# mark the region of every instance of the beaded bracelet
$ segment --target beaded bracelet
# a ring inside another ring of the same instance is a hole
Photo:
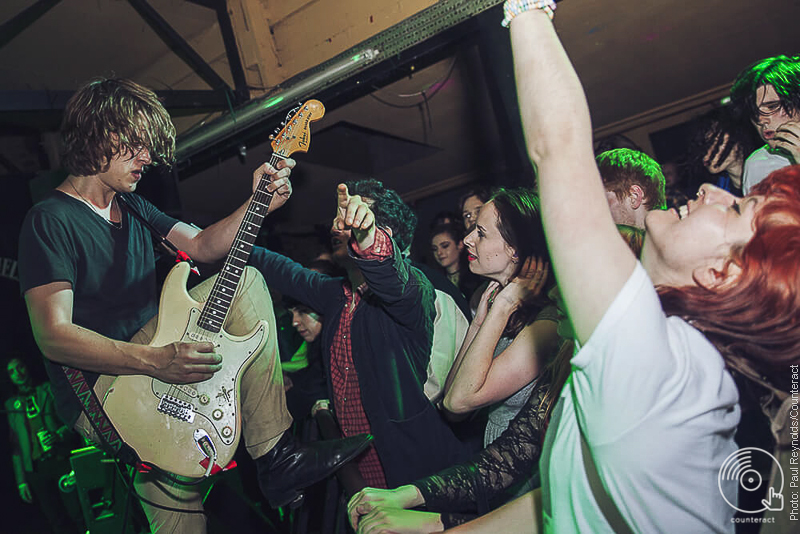
[[[505,0],[503,9],[504,13],[504,18],[501,23],[502,26],[507,28],[514,17],[524,12],[534,9],[541,9],[553,20],[556,7],[555,0]]]

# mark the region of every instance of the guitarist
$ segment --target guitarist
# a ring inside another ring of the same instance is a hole
[[[214,262],[228,253],[250,199],[229,216],[203,230],[171,218],[134,193],[146,166],[173,162],[175,129],[167,112],[153,92],[127,79],[98,79],[80,88],[66,106],[62,127],[62,162],[70,174],[59,186],[28,212],[21,231],[19,261],[20,281],[36,342],[43,351],[61,419],[90,439],[98,440],[60,366],[80,368],[101,400],[115,375],[132,374],[147,375],[169,383],[192,383],[207,380],[223,366],[211,343],[173,343],[158,348],[146,345],[155,332],[157,304],[153,243],[149,230],[119,203],[118,195],[181,250],[198,262]],[[248,268],[224,328],[234,336],[251,331],[260,319],[268,322],[270,338],[242,378],[243,433],[247,449],[259,468],[261,489],[273,505],[282,505],[296,496],[297,490],[326,477],[369,445],[369,436],[362,435],[344,440],[301,445],[294,442],[288,430],[292,420],[286,408],[277,348],[275,321],[268,292],[259,273]],[[153,531],[205,533],[201,493],[193,486],[176,484],[152,472],[137,476],[135,485]],[[274,168],[266,163],[254,172],[254,183],[265,173],[272,179],[268,189],[274,193],[268,213],[284,204],[292,192],[289,176],[295,161],[287,159]],[[203,301],[213,284],[213,278],[192,289],[192,297]]]

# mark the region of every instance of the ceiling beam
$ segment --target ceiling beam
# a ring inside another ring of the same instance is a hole
[[[234,29],[227,6],[227,4],[224,0],[216,3],[216,13],[229,65],[234,82],[237,103],[243,103],[250,99],[250,94],[243,65],[236,41]]]
[[[232,91],[225,81],[212,68],[170,25],[146,0],[127,0],[142,18],[170,49],[192,68],[197,75],[202,79],[214,90]]]
[[[39,0],[39,1],[25,9],[11,19],[0,26],[0,48],[2,48],[45,14],[53,7],[58,4],[62,0]]]
[[[283,82],[271,92],[250,101],[236,109],[212,120],[200,127],[178,137],[176,155],[178,162],[183,163],[196,155],[201,159],[214,152],[209,149],[215,145],[224,146],[234,137],[238,142],[247,136],[247,129],[258,130],[266,120],[284,113],[301,101],[335,87],[342,87],[343,83],[358,74],[382,64],[393,67],[404,57],[404,53],[453,30],[478,14],[500,3],[503,0],[440,0],[429,7],[408,17],[391,27],[348,49],[334,57]],[[363,80],[355,79],[353,83],[357,85]]]
[[[187,0],[188,2],[204,7],[211,9],[217,9],[221,5],[224,7],[226,0]]]
[[[75,91],[37,91],[21,90],[19,91],[0,91],[0,112],[25,112],[48,111],[62,111],[69,99]],[[190,110],[218,110],[229,109],[225,95],[217,91],[179,90],[156,91],[165,107],[172,112],[183,109]]]

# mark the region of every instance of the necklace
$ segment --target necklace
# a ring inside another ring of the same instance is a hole
[[[71,178],[68,181],[71,187],[84,203],[91,209],[107,223],[114,228],[121,229],[122,225],[121,219],[119,222],[115,222],[106,217],[97,207],[83,196],[77,189],[74,185]],[[113,207],[113,197],[111,206]],[[110,208],[109,215],[110,215],[111,210]]]

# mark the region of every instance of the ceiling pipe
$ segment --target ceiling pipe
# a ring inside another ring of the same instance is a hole
[[[380,54],[379,49],[367,48],[356,54],[325,65],[319,72],[292,83],[282,90],[250,101],[242,106],[207,123],[202,123],[195,128],[178,137],[176,141],[176,157],[177,163],[183,162],[206,149],[287,109],[294,107],[301,100],[309,97],[335,82],[350,75],[374,62]]]

